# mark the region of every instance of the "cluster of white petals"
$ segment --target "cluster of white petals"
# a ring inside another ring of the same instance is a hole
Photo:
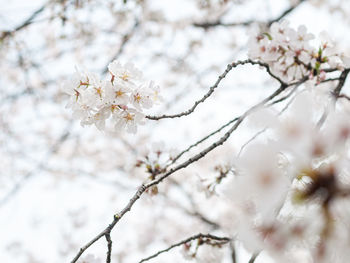
[[[275,121],[270,135],[266,141],[252,143],[235,162],[235,175],[230,182],[225,193],[228,198],[239,210],[238,227],[235,235],[245,246],[251,252],[265,251],[278,262],[322,262],[345,263],[349,261],[350,255],[350,208],[350,161],[349,154],[350,124],[350,111],[344,107],[320,107],[315,101],[315,97],[311,92],[305,91],[298,95],[291,106],[289,114],[283,118],[278,118],[270,112],[271,116],[266,117]],[[326,108],[328,113],[326,120],[319,122]],[[263,113],[268,115],[268,110]]]
[[[289,82],[302,79],[307,76],[311,78],[316,77],[318,82],[324,80],[326,73],[325,69],[343,68],[342,55],[338,53],[335,46],[325,32],[321,33],[320,37],[319,46],[315,47],[309,42],[316,37],[312,34],[308,33],[305,26],[299,26],[297,30],[290,27],[287,21],[276,22],[271,25],[269,32],[258,33],[254,33],[249,42],[249,54],[251,59],[256,59],[269,65],[272,73],[284,81]]]
[[[167,168],[173,161],[177,153],[176,149],[168,149],[163,142],[155,142],[140,150],[140,158],[137,159],[135,166],[137,167],[141,167],[145,168],[145,170],[149,175],[149,180],[154,180],[156,177],[158,175],[165,172]]]
[[[160,100],[159,93],[159,86],[156,86],[152,80],[148,83],[143,80],[141,71],[136,68],[130,62],[123,65],[116,61],[109,63],[108,69],[112,77],[107,80],[101,80],[96,74],[85,72],[77,71],[75,75],[69,82],[64,84],[64,89],[71,97],[70,101],[67,106],[72,109],[74,117],[80,119],[82,125],[88,125],[95,124],[98,129],[106,130],[106,122],[109,121],[109,125],[112,126],[114,131],[125,129],[129,132],[134,133],[137,131],[137,125],[144,123],[145,116],[142,110],[151,108],[156,103]]]

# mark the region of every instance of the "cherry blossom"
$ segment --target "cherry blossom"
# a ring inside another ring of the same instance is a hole
[[[108,68],[112,77],[110,80],[100,80],[96,74],[88,73],[77,71],[70,81],[64,84],[63,90],[71,97],[67,107],[72,109],[74,117],[81,120],[81,125],[89,125],[94,124],[99,130],[108,130],[117,131],[125,129],[127,132],[136,133],[138,124],[143,124],[145,115],[142,110],[151,108],[155,102],[160,102],[159,87],[152,81],[147,86],[142,79],[142,72],[135,67],[131,62],[124,65],[116,61],[109,64]]]
[[[345,250],[349,243],[348,226],[348,211],[340,208],[348,200],[344,198],[350,193],[350,179],[348,171],[349,159],[347,146],[349,141],[350,127],[348,123],[349,113],[342,108],[329,110],[328,117],[320,128],[319,121],[320,112],[328,108],[326,104],[322,107],[314,102],[315,98],[310,91],[305,91],[299,94],[291,106],[289,115],[279,119],[275,118],[276,124],[272,125],[272,137],[264,143],[252,143],[235,162],[235,176],[227,184],[226,197],[241,211],[238,213],[239,223],[234,235],[252,252],[265,251],[278,262],[296,262],[294,256],[304,254],[303,259],[312,259],[316,262],[347,262],[347,252],[341,253],[335,247]],[[294,254],[295,248],[302,254]],[[282,155],[285,161],[279,161]]]
[[[309,42],[315,38],[313,34],[307,32],[306,26],[299,26],[297,30],[290,27],[288,21],[285,20],[281,22],[276,22],[272,24],[269,32],[261,32],[252,36],[249,45],[250,47],[249,54],[252,59],[257,59],[268,64],[274,73],[286,82],[298,81],[307,76],[311,77],[316,76],[319,82],[325,79],[325,74],[324,69],[329,68],[340,68],[344,67],[341,53],[337,50],[329,39],[324,37],[321,33],[319,45],[315,47]]]

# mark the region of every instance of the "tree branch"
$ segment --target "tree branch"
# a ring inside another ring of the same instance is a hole
[[[228,126],[233,123],[239,119],[239,117],[237,117],[233,119],[226,123],[216,130],[204,137],[198,141],[191,145],[187,148],[181,152],[174,158],[170,164],[170,165],[175,163],[182,155],[188,152],[193,148],[197,146],[214,135],[218,133]]]
[[[109,60],[108,64],[112,61],[116,60],[122,53],[123,52],[126,45],[133,35],[138,27],[139,27],[140,23],[138,19],[136,19],[134,24],[130,31],[123,35],[121,43],[118,50],[114,56]],[[108,65],[103,69],[102,74],[106,74],[108,71]]]
[[[248,26],[254,23],[260,23],[265,24],[269,27],[275,22],[277,22],[281,20],[296,9],[299,5],[306,1],[307,0],[300,0],[299,2],[285,10],[278,16],[269,20],[266,22],[253,20],[249,20],[241,22],[224,23],[219,20],[212,22],[194,23],[192,24],[196,27],[200,27],[206,29],[213,27],[220,26],[227,27],[244,26]]]
[[[257,257],[259,256],[260,252],[256,252],[258,253],[254,253],[251,257],[248,263],[254,263]]]
[[[25,20],[19,25],[12,30],[8,31],[3,31],[0,36],[0,42],[5,40],[6,38],[10,36],[14,33],[21,30],[26,27],[33,23],[33,21],[38,15],[44,11],[48,3],[49,2],[47,2],[35,11]]]
[[[211,96],[220,83],[227,75],[233,68],[235,68],[240,65],[244,65],[248,64],[253,65],[258,65],[265,68],[269,75],[280,83],[282,85],[287,86],[289,85],[272,73],[268,65],[268,64],[258,61],[256,61],[249,59],[241,61],[235,62],[228,64],[224,72],[220,75],[216,81],[213,86],[211,86],[209,90],[201,99],[197,100],[191,108],[183,112],[176,114],[171,115],[151,116],[146,116],[147,119],[154,120],[158,120],[166,118],[177,118],[189,115],[193,112],[200,103],[202,103]]]
[[[202,233],[195,235],[188,238],[179,242],[174,244],[167,248],[159,251],[152,255],[139,261],[139,263],[141,263],[147,261],[160,255],[171,250],[172,249],[185,244],[194,240],[201,239],[205,239],[201,241],[206,242],[205,238],[206,239],[218,241],[221,243],[219,244],[224,244],[230,241],[231,239],[227,237],[220,237],[209,234],[200,234]]]
[[[110,235],[110,233],[106,233],[108,234],[105,234],[105,236],[107,243],[107,250],[108,248],[107,252],[106,263],[111,263],[111,259],[112,245],[112,241]]]
[[[176,172],[185,168],[191,164],[203,158],[210,152],[216,148],[224,143],[239,126],[248,115],[259,107],[263,106],[270,101],[280,94],[288,87],[296,84],[302,81],[301,79],[299,82],[292,84],[287,84],[280,80],[281,86],[270,95],[260,102],[250,108],[239,117],[231,128],[218,140],[197,154],[190,158],[186,161],[169,170],[161,176],[154,180],[148,183],[143,183],[132,197],[127,204],[119,213],[115,214],[112,223],[104,230],[84,246],[80,249],[78,253],[70,263],[75,263],[83,253],[85,250],[102,237],[106,235],[106,234],[110,234],[115,225],[116,225],[127,212],[129,212],[135,203],[147,189],[158,184],[171,175]],[[246,62],[254,65],[257,64],[262,66],[266,68],[267,72],[269,72],[269,68],[268,65],[260,62],[255,62],[250,60],[246,60]]]
[[[307,0],[299,0],[299,2],[287,9],[283,12],[277,17],[274,19],[269,20],[267,24],[269,28],[274,22],[279,22],[281,20],[286,16],[292,12],[301,4]]]
[[[339,81],[336,87],[333,92],[333,93],[336,98],[340,96],[339,95],[344,85],[348,75],[350,71],[350,68],[346,69],[344,69],[344,70],[341,74],[339,78]]]
[[[233,240],[232,242],[230,242],[231,255],[231,259],[232,263],[237,263],[237,256],[235,245]]]
[[[350,101],[350,97],[344,94],[340,94],[339,96],[338,94],[338,98],[343,98],[349,101]]]
[[[66,141],[70,134],[70,129],[72,122],[70,120],[67,126],[63,132],[59,137],[57,140],[48,151],[42,161],[40,161],[36,167],[32,170],[28,172],[22,177],[21,181],[17,182],[12,188],[0,201],[0,207],[3,205],[20,190],[24,182],[33,176],[39,171],[44,168],[51,156],[55,154],[59,149],[62,144]]]

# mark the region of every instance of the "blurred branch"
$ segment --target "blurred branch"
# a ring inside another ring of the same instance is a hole
[[[231,255],[231,259],[232,263],[237,263],[237,259],[236,250],[235,246],[234,241],[231,241],[230,243]]]
[[[3,31],[0,36],[0,42],[4,40],[8,37],[12,35],[12,34],[25,28],[31,24],[32,24],[34,19],[40,14],[44,11],[47,6],[49,2],[46,2],[46,3],[36,10],[26,19],[19,25],[12,30],[10,31]]]
[[[119,58],[119,57],[122,53],[123,52],[126,45],[133,35],[137,29],[139,27],[140,23],[138,19],[136,19],[134,24],[130,31],[123,35],[121,43],[118,50],[114,56],[110,59],[108,63],[105,67],[102,72],[102,74],[106,74],[108,71],[108,65],[110,62],[115,60]]]
[[[191,204],[191,210],[186,209],[185,207],[181,206],[178,203],[178,207],[180,207],[188,214],[192,216],[196,217],[200,220],[208,225],[210,225],[213,229],[217,229],[219,228],[219,224],[209,219],[201,213],[199,212],[194,200],[191,194],[183,188],[181,184],[171,178],[169,178],[169,181],[174,185],[181,191],[184,193],[184,194],[188,199]]]
[[[242,22],[224,23],[219,20],[218,21],[212,22],[194,23],[193,25],[196,27],[201,27],[205,29],[212,28],[210,27],[222,26],[226,27],[243,26],[248,26],[256,22],[255,20],[250,20],[243,22]]]
[[[254,253],[251,257],[248,263],[254,263],[257,257],[259,256],[260,252],[256,252],[258,253]]]
[[[281,20],[286,16],[292,12],[301,4],[307,0],[299,0],[299,2],[287,9],[283,12],[277,17],[274,19],[269,20],[267,24],[269,28],[274,22],[277,22]]]
[[[174,244],[167,248],[159,251],[152,255],[139,261],[139,263],[141,263],[149,260],[154,258],[179,246],[184,245],[194,240],[201,240],[202,243],[206,243],[208,239],[209,240],[212,240],[220,242],[220,245],[228,243],[231,239],[227,237],[220,237],[209,234],[200,234],[202,233],[195,235],[188,238],[179,242]]]
[[[201,27],[205,29],[218,26],[230,27],[239,26],[248,26],[254,23],[260,23],[265,24],[269,27],[275,22],[277,22],[281,20],[296,9],[299,5],[306,1],[307,0],[300,0],[299,2],[285,10],[278,16],[267,21],[267,22],[252,20],[241,22],[225,23],[220,21],[220,20],[212,22],[194,23],[193,25],[197,27]]]
[[[41,170],[44,169],[48,162],[49,158],[57,152],[62,144],[66,141],[70,134],[70,130],[72,122],[70,120],[66,128],[49,150],[46,155],[40,163],[34,169],[23,176],[20,181],[15,184],[12,188],[5,196],[5,197],[0,200],[0,207],[3,205],[12,197],[19,191],[25,182],[26,181],[36,174]]]

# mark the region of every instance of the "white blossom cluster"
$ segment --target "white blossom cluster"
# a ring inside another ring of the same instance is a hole
[[[235,162],[235,175],[229,183],[225,193],[229,200],[238,209],[237,213],[238,219],[236,236],[245,246],[251,252],[265,251],[278,262],[321,262],[344,263],[349,262],[350,254],[350,161],[349,154],[350,126],[350,111],[344,107],[336,110],[329,110],[327,118],[323,123],[319,121],[323,113],[310,92],[302,92],[291,105],[290,114],[283,119],[279,119],[270,111],[264,111],[264,115],[274,127],[267,141],[252,143]]]
[[[108,80],[100,80],[96,74],[78,71],[70,81],[64,85],[64,89],[71,97],[67,107],[71,108],[73,112],[73,116],[81,120],[81,125],[88,125],[95,124],[98,129],[106,130],[106,122],[109,121],[109,125],[116,131],[124,129],[131,133],[136,133],[138,124],[143,124],[145,116],[142,110],[151,108],[154,104],[160,100],[159,93],[159,86],[155,85],[153,81],[146,83],[142,77],[142,72],[135,67],[130,62],[123,65],[117,61],[113,61],[107,66],[112,77]]]
[[[249,43],[249,54],[250,58],[255,59],[268,64],[273,73],[284,81],[289,82],[301,79],[306,76],[311,78],[316,77],[318,82],[324,80],[326,75],[325,69],[333,68],[343,68],[342,56],[338,53],[334,44],[324,31],[320,36],[320,45],[316,48],[309,42],[315,38],[314,34],[308,33],[305,26],[299,26],[297,30],[290,27],[288,21],[285,20],[280,23],[276,22],[272,24],[268,32],[254,34]]]
[[[156,176],[166,171],[167,167],[171,164],[177,154],[177,150],[173,149],[166,148],[166,147],[163,141],[153,143],[146,148],[140,150],[141,156],[136,162],[136,167],[142,167],[146,168],[146,172],[150,175],[148,179],[154,180]]]

